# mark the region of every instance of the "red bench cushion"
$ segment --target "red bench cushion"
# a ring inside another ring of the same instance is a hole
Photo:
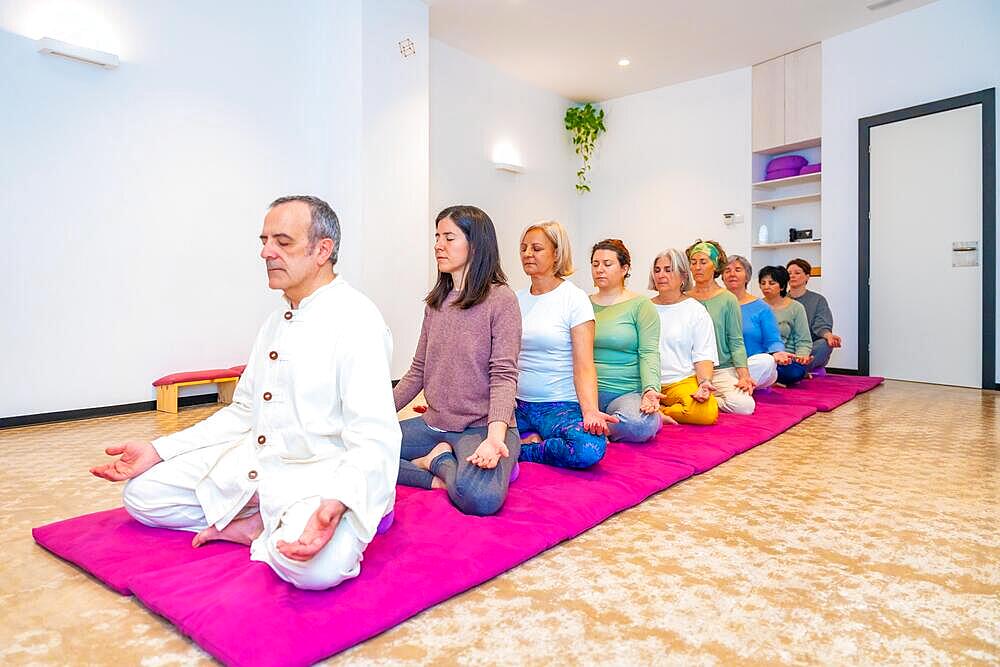
[[[153,386],[159,386],[204,380],[213,380],[231,377],[236,377],[241,375],[245,366],[240,366],[226,369],[214,369],[184,372],[171,374],[160,378],[152,382]]]

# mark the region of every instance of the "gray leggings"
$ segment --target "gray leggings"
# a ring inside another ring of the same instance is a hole
[[[808,365],[807,370],[811,371],[818,368],[825,368],[828,363],[832,353],[832,349],[825,339],[821,338],[813,341],[813,350],[812,348],[813,361]]]
[[[483,469],[466,461],[467,457],[473,454],[487,434],[487,427],[474,427],[461,432],[443,432],[430,429],[420,416],[399,422],[402,432],[401,457],[398,482],[403,485],[430,489],[434,475],[444,480],[452,503],[463,513],[481,516],[491,515],[500,510],[506,498],[511,471],[518,458],[520,447],[520,437],[516,428],[508,427],[505,442],[511,455],[502,459],[494,469]],[[411,460],[427,455],[439,442],[448,442],[452,447],[455,454],[441,454],[431,462],[431,471],[421,470]]]

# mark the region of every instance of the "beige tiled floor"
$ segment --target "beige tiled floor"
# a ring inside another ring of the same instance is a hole
[[[998,528],[998,423],[1000,394],[906,383],[890,383],[829,414],[817,415],[783,435],[703,475],[684,482],[490,582],[446,602],[331,660],[336,663],[719,664],[755,663],[836,664],[1000,663],[1000,532]],[[202,419],[213,407],[184,409],[179,416],[150,413],[0,431],[0,540],[6,546],[0,572],[0,664],[203,664],[211,660],[170,626],[130,598],[122,598],[35,546],[30,537],[31,526],[119,505],[119,488],[86,475],[87,466],[101,459],[101,446],[124,439],[152,437]]]

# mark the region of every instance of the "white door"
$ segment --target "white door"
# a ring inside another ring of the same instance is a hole
[[[895,379],[980,388],[982,375],[982,159],[981,104],[874,127],[870,132],[870,372]],[[969,264],[973,258],[976,266],[954,266],[955,262]],[[975,251],[961,250],[975,246]]]

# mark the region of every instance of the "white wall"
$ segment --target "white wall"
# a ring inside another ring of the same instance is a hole
[[[260,322],[281,299],[267,288],[257,238],[267,203],[279,194],[312,193],[328,199],[342,219],[344,243],[338,270],[358,287],[372,294],[390,321],[410,307],[412,275],[367,270],[363,263],[365,212],[381,217],[385,236],[405,245],[426,206],[426,186],[407,186],[399,204],[422,213],[407,215],[371,204],[399,192],[398,184],[364,177],[386,154],[363,163],[362,151],[373,147],[366,135],[398,120],[404,130],[426,145],[426,72],[404,84],[363,46],[365,37],[383,35],[388,17],[402,16],[392,29],[405,29],[427,53],[427,13],[420,0],[400,0],[370,12],[361,0],[309,0],[281,6],[266,2],[210,2],[132,3],[121,0],[7,0],[0,7],[0,147],[0,213],[7,250],[0,290],[0,306],[9,319],[0,332],[5,382],[0,389],[0,417],[136,402],[153,398],[150,381],[168,372],[243,363]],[[83,42],[87,34],[60,35],[60,11],[75,11],[74,27],[84,14],[94,16],[104,43],[84,44],[118,52],[123,61],[119,70],[107,71],[38,54],[32,40],[47,34]],[[401,84],[413,98],[412,106],[383,104],[366,117],[364,105],[387,83]],[[397,169],[427,183],[426,149],[414,148],[398,158]]]
[[[1000,85],[1000,4],[994,0],[943,0],[823,42],[823,249],[824,291],[835,314],[836,328],[844,337],[844,348],[836,353],[831,365],[844,368],[857,368],[857,288],[858,119]]]
[[[514,288],[528,284],[520,265],[518,249],[520,233],[528,223],[542,219],[557,219],[569,229],[577,262],[583,257],[582,271],[589,273],[577,239],[580,200],[574,188],[576,161],[562,118],[571,101],[508,77],[487,63],[432,39],[430,82],[431,96],[430,207],[425,229],[429,239],[433,233],[433,219],[440,210],[452,204],[473,204],[488,212],[498,231],[502,264]],[[526,170],[520,175],[496,170],[491,161],[495,144],[506,142],[519,156]],[[427,263],[429,274],[434,269]]]
[[[697,238],[717,240],[727,252],[748,255],[750,242],[751,152],[750,121],[750,68],[743,69],[612,100],[605,102],[607,133],[599,139],[591,193],[582,196],[582,244],[588,248],[601,238],[621,238],[633,254],[633,275],[628,284],[633,291],[645,293],[651,261],[659,251],[672,246],[683,250]],[[727,226],[722,223],[722,212],[741,212],[746,223]],[[593,289],[588,270],[576,280],[581,287]]]
[[[358,245],[365,292],[378,304],[393,333],[394,348],[391,377],[400,378],[408,368],[418,339],[431,256],[426,216],[429,199],[429,75],[430,52],[428,7],[420,0],[380,0],[363,3],[363,134],[364,224],[360,232],[363,241]],[[415,54],[404,58],[397,43],[408,37],[415,43]]]

